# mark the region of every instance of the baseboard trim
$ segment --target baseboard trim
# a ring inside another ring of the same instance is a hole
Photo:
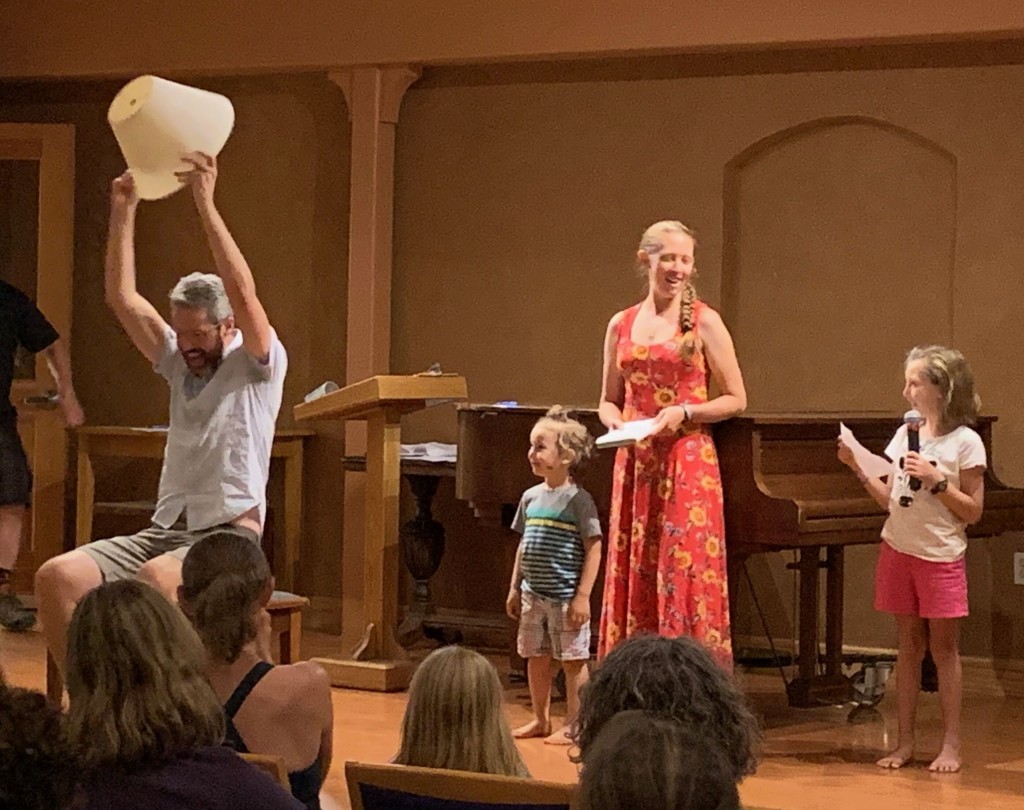
[[[963,675],[963,691],[966,696],[996,698],[1024,698],[1024,659],[997,659],[979,656],[961,656]],[[889,648],[882,648],[853,645],[843,645],[844,654],[861,655],[896,656],[897,650]],[[733,645],[738,648],[766,648],[766,642],[762,637],[750,636],[736,636]],[[775,643],[779,653],[791,654],[795,649],[792,639],[782,639]]]

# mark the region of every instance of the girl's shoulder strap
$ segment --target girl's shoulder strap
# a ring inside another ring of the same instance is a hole
[[[240,682],[224,705],[225,714],[229,719],[233,719],[250,693],[261,680],[273,669],[273,665],[267,662],[260,661],[253,666]]]

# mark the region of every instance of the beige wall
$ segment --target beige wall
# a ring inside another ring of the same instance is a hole
[[[1024,486],[1024,379],[1013,373],[1024,339],[1015,325],[1020,312],[1024,161],[1020,152],[1024,67],[714,77],[635,82],[431,87],[408,93],[398,143],[393,349],[395,371],[416,371],[436,361],[467,376],[472,400],[592,405],[597,401],[601,334],[608,317],[641,295],[629,265],[641,230],[656,218],[679,217],[699,231],[699,289],[723,311],[735,335],[754,410],[901,410],[901,356],[915,341],[953,341],[972,361],[987,411],[1002,417],[995,429],[996,470],[1006,483]],[[1011,552],[1024,544],[1019,535],[978,542],[970,552],[973,616],[966,627],[966,651],[1024,654],[1024,589],[1012,587]],[[890,646],[894,640],[888,621],[871,611],[873,548],[851,549],[847,571],[847,640],[855,645]],[[751,563],[775,633],[789,638],[792,578],[780,555]],[[501,538],[481,530],[452,542],[446,565],[452,571]],[[453,437],[454,420],[441,412],[410,417],[408,434],[416,439]],[[757,625],[746,607],[738,618],[737,632],[751,632]]]
[[[609,315],[639,298],[643,286],[629,268],[643,226],[662,216],[682,217],[700,233],[700,289],[734,329],[754,409],[883,408],[899,413],[900,357],[912,341],[950,339],[971,358],[988,411],[1002,417],[995,430],[996,470],[1007,483],[1024,487],[1024,382],[1013,370],[1024,339],[1016,328],[1021,286],[1024,159],[1020,152],[1024,67],[789,73],[649,79],[643,60],[631,62],[632,81],[555,82],[552,70],[523,83],[439,69],[405,98],[397,144],[392,360],[395,372],[418,371],[436,361],[467,376],[473,401],[594,404],[598,391],[601,334]],[[348,135],[342,94],[324,78],[303,76],[207,82],[235,100],[239,125],[223,157],[222,206],[252,264],[262,294],[292,356],[281,425],[291,424],[288,406],[325,378],[343,379]],[[103,115],[117,84],[0,85],[0,119],[73,122],[78,128],[74,353],[82,397],[93,422],[147,424],[165,419],[164,391],[110,320],[100,298],[107,183],[122,165]],[[436,509],[449,528],[448,553],[434,583],[442,607],[500,614],[510,537],[480,526],[444,485]],[[307,467],[307,531],[303,541],[301,587],[311,595],[337,598],[340,588],[358,588],[362,568],[348,555],[341,571],[338,432],[325,428]],[[964,647],[975,654],[1024,655],[1024,589],[1011,585],[1011,555],[1024,539],[1011,536],[975,543],[969,554],[973,612]],[[208,261],[186,196],[147,205],[140,218],[140,279],[145,294],[160,301],[177,276]],[[847,564],[847,641],[868,646],[891,646],[889,622],[870,611],[872,549],[855,549]],[[792,578],[777,555],[751,563],[774,632],[789,637]],[[454,438],[454,413],[438,410],[407,419],[409,440]],[[750,632],[757,625],[745,601],[736,630]],[[117,489],[123,482],[113,473],[104,484]],[[651,72],[662,77],[665,62],[651,63]]]
[[[320,0],[294,0],[286,5],[274,0],[224,0],[205,4],[199,17],[172,4],[109,0],[99,4],[62,0],[5,3],[0,20],[0,77],[93,77],[151,72],[224,73],[303,70],[369,64],[468,64],[570,56],[597,56],[871,42],[955,41],[1020,35],[1024,28],[1024,8],[1015,0],[996,0],[968,5],[958,0],[911,0],[897,4],[887,0],[817,0],[812,9],[802,0],[753,3],[742,0],[719,1],[712,7],[700,0],[606,0],[597,7],[587,0],[491,0],[453,0],[325,3]]]

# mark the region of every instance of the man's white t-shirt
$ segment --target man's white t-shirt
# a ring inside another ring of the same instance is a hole
[[[882,538],[896,550],[922,559],[940,562],[956,561],[964,555],[967,546],[966,523],[957,517],[924,485],[916,492],[911,490],[909,477],[902,468],[902,462],[908,451],[907,426],[902,425],[885,449],[885,455],[893,461],[892,486],[888,518],[882,530]],[[920,454],[928,461],[935,462],[938,469],[948,480],[951,486],[959,487],[961,470],[987,466],[987,455],[981,438],[971,427],[961,426],[944,435],[921,440]],[[913,499],[909,506],[901,506],[899,502],[902,496],[909,496]]]
[[[167,328],[163,357],[155,364],[155,370],[167,379],[170,387],[170,420],[156,512],[151,520],[160,527],[170,528],[184,511],[190,532],[228,523],[257,506],[261,526],[266,518],[266,491],[276,421],[282,402],[284,380],[287,368],[287,352],[272,329],[269,358],[263,363],[244,350],[241,330],[225,345],[222,361],[201,391],[189,393],[190,373],[177,346],[175,333]]]

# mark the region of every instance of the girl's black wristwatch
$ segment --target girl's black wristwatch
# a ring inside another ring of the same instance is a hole
[[[933,487],[930,490],[931,493],[937,495],[947,490],[949,484],[948,479],[944,478]]]

